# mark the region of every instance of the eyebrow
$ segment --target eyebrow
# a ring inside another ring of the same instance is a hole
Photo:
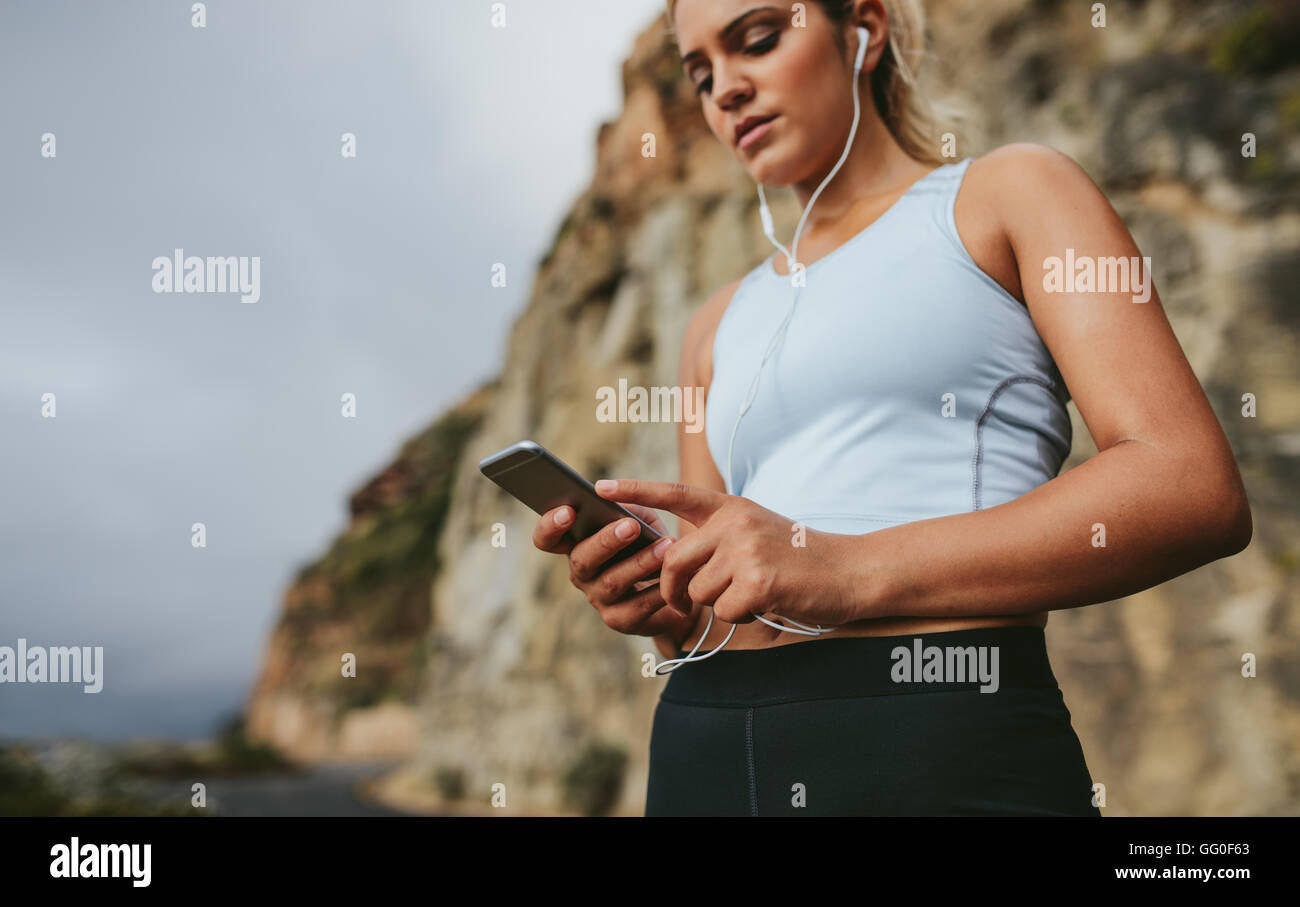
[[[753,15],[760,12],[777,10],[780,8],[773,6],[764,6],[750,9],[736,17],[719,31],[718,35],[721,40],[725,41],[729,35],[741,25],[744,20]],[[684,55],[681,59],[683,67],[696,57],[704,56],[701,50],[695,49]]]

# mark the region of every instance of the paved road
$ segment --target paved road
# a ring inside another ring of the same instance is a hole
[[[208,804],[222,816],[268,817],[273,816],[331,817],[398,816],[406,814],[362,799],[356,793],[356,784],[367,777],[380,775],[389,766],[385,764],[320,766],[297,774],[239,778],[206,778]],[[150,786],[158,795],[181,798],[189,802],[191,781],[152,782]]]

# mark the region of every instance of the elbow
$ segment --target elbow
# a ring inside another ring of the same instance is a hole
[[[1253,521],[1249,501],[1239,481],[1236,488],[1220,496],[1216,511],[1221,528],[1218,534],[1223,551],[1220,557],[1228,557],[1239,553],[1248,546],[1253,536]]]

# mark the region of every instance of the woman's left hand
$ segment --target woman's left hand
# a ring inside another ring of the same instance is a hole
[[[596,490],[604,498],[624,504],[632,503],[672,512],[697,528],[671,544],[664,554],[660,576],[661,595],[668,604],[690,607],[692,602],[711,605],[717,618],[730,623],[749,623],[758,615],[769,612],[811,625],[834,626],[861,618],[852,612],[845,584],[854,556],[847,544],[855,537],[812,530],[742,497],[686,484],[621,479],[597,481]]]

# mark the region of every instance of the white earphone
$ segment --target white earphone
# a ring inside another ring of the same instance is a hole
[[[864,60],[870,34],[864,26],[857,27],[858,44],[853,73],[853,91],[854,115],[850,134],[840,158],[810,198],[799,220],[789,251],[776,238],[772,219],[761,183],[757,183],[760,206],[760,217],[765,235],[786,257],[794,291],[789,311],[768,344],[734,424],[728,446],[726,485],[728,493],[733,493],[732,468],[734,442],[740,422],[752,403],[763,368],[779,339],[783,337],[793,314],[802,285],[794,282],[795,269],[803,269],[796,257],[798,239],[812,205],[843,164],[849,155],[860,119],[860,103],[858,91],[858,80]],[[681,658],[667,659],[655,667],[656,674],[667,673],[682,664],[708,658],[724,648],[734,633],[737,625],[733,625],[724,640],[714,649],[702,655],[695,655],[712,626],[714,615],[710,609],[710,616],[703,633],[691,651]],[[755,619],[784,632],[813,636],[818,636],[834,631],[834,627],[810,627],[788,618],[780,618],[795,626],[791,627],[776,623],[756,614]]]

